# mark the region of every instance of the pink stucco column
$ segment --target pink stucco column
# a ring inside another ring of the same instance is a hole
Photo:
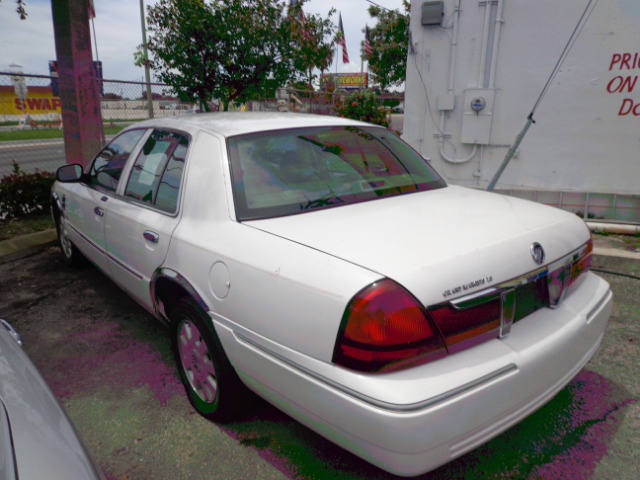
[[[65,149],[67,163],[79,163],[85,166],[96,155],[102,146],[104,136],[100,104],[99,90],[93,65],[89,24],[88,0],[53,0],[52,8],[59,80],[59,93],[62,105],[62,113]]]

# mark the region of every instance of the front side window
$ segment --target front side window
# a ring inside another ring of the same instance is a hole
[[[140,139],[146,131],[145,129],[135,129],[123,133],[117,137],[104,148],[94,160],[88,173],[88,184],[100,190],[111,192],[116,191],[122,171],[131,153]]]
[[[239,220],[248,220],[275,217],[334,207],[443,187],[445,183],[411,147],[383,127],[318,127],[266,132],[228,138],[228,150],[232,175],[236,215]]]
[[[145,143],[139,156],[136,160],[129,178],[125,192],[125,196],[173,214],[177,209],[179,188],[184,168],[184,164],[188,146],[188,139],[183,135],[174,132],[154,130]]]

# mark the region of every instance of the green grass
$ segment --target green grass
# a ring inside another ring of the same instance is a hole
[[[35,129],[4,131],[0,131],[0,142],[9,141],[42,140],[41,139],[63,139],[63,131],[57,128],[42,128],[40,129]],[[104,131],[105,135],[114,135],[120,132],[126,125],[116,125],[114,126],[105,126]]]
[[[41,214],[18,219],[0,221],[0,241],[27,234],[34,233],[49,229],[55,228],[51,215],[48,211]]]

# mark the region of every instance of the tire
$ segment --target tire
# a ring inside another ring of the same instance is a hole
[[[63,213],[59,213],[56,225],[58,239],[65,263],[71,266],[78,267],[84,265],[86,259],[69,238],[66,220]]]
[[[254,394],[247,389],[241,381],[226,356],[208,315],[191,299],[184,298],[178,301],[169,316],[171,321],[171,342],[174,356],[188,399],[197,412],[204,417],[215,422],[226,422],[234,419],[247,409],[254,399]]]

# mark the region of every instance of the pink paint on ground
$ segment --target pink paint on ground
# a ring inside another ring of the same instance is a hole
[[[167,365],[159,353],[151,349],[149,345],[132,338],[115,323],[104,322],[89,331],[73,332],[66,334],[63,341],[64,345],[58,358],[52,360],[52,374],[48,376],[48,381],[56,396],[64,398],[79,392],[88,393],[92,390],[106,387],[113,390],[148,387],[163,407],[175,395],[185,393],[173,364]]]
[[[615,391],[615,386],[597,373],[584,369],[567,387],[574,397],[567,417],[561,418],[554,436],[548,440],[557,446],[558,452],[550,462],[534,469],[532,478],[553,478],[574,480],[590,478],[598,464],[607,453],[608,445],[617,430],[617,419],[615,413],[635,400],[628,398],[620,398],[620,392]]]

